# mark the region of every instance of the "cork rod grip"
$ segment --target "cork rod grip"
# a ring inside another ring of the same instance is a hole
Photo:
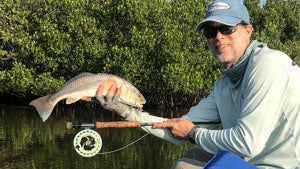
[[[135,127],[140,127],[140,123],[139,121],[133,122],[118,121],[116,122],[96,122],[96,128],[120,128]]]

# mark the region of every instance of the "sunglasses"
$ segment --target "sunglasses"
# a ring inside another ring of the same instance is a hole
[[[233,33],[237,30],[237,25],[235,26],[231,26],[221,25],[223,26],[215,27],[210,27],[208,26],[204,28],[203,32],[205,36],[207,39],[214,38],[215,38],[218,32],[219,32],[224,35],[229,35]]]

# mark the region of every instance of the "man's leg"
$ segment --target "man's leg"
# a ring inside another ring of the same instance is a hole
[[[201,148],[197,147],[193,147],[189,149],[184,153],[183,157],[176,161],[172,168],[173,169],[202,169],[204,166],[214,155],[207,152]]]

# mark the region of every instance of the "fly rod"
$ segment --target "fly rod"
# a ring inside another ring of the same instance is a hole
[[[137,121],[132,122],[122,121],[117,121],[115,122],[104,122],[86,123],[80,123],[66,122],[66,129],[77,128],[98,128],[96,129],[103,128],[137,128],[145,126],[152,126],[155,124],[160,123],[162,122],[142,122],[144,123]],[[220,122],[192,122],[195,124],[220,124]]]

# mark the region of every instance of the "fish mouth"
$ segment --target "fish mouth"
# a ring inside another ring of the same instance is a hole
[[[136,104],[141,105],[145,104],[146,102],[145,98],[141,97],[143,98],[139,98],[136,103]]]

